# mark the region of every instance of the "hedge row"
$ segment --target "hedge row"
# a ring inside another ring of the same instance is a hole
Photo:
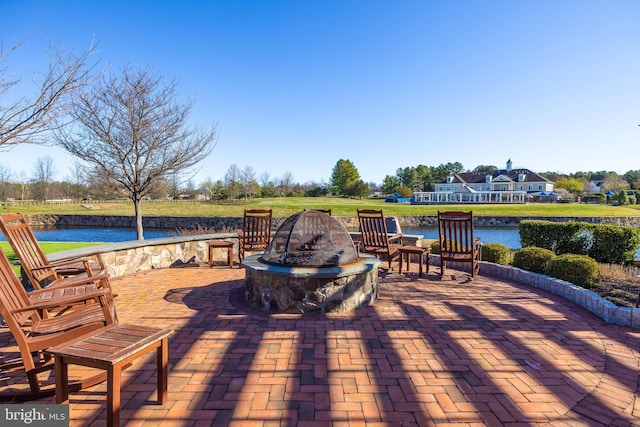
[[[556,254],[574,254],[587,255],[598,262],[627,265],[633,263],[640,246],[640,230],[630,227],[602,224],[595,224],[571,221],[567,222],[556,222],[540,220],[525,220],[520,222],[519,227],[520,241],[523,248],[532,246],[551,250]]]

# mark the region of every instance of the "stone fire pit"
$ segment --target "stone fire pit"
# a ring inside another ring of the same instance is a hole
[[[300,313],[304,314],[348,311],[371,304],[377,300],[379,291],[378,272],[379,261],[376,257],[365,254],[358,254],[349,234],[342,224],[327,214],[315,211],[305,211],[287,218],[276,232],[271,243],[264,253],[247,257],[241,264],[246,270],[245,287],[245,297],[248,303],[269,312]]]

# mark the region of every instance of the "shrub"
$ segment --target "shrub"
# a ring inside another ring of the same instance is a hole
[[[431,246],[431,253],[439,255],[441,252],[440,248],[440,244],[438,240],[436,240],[432,242],[430,248]]]
[[[583,222],[576,222],[572,221],[561,223],[537,220],[522,220],[519,225],[520,239],[522,247],[528,247],[532,246],[553,250],[557,255],[567,253],[587,255],[602,263],[631,264],[640,246],[640,230],[630,227],[606,224],[594,224]]]
[[[549,249],[534,247],[526,247],[515,252],[513,259],[513,266],[522,269],[538,273],[545,273],[545,268],[548,261],[556,257],[555,253]]]
[[[551,259],[546,265],[545,274],[564,280],[585,288],[590,288],[600,283],[601,277],[598,263],[593,259],[584,255],[568,254],[564,254]]]
[[[585,233],[585,228],[588,228],[589,224],[574,221],[562,222],[557,222],[542,220],[522,220],[519,225],[519,231],[521,243],[523,247],[533,246],[552,250],[557,254],[569,253],[586,254],[591,244],[589,233]]]
[[[508,265],[511,260],[511,252],[508,246],[500,243],[487,243],[482,245],[481,254],[481,260],[497,264],[504,265]]]
[[[629,265],[633,263],[640,244],[640,231],[634,228],[612,225],[599,224],[592,226],[593,244],[589,251],[588,255],[601,263],[612,263],[624,265]]]

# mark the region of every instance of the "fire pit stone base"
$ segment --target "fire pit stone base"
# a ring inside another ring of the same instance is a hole
[[[362,254],[356,262],[336,267],[295,267],[277,266],[261,262],[261,254],[247,257],[242,264],[246,271],[245,286],[245,298],[248,303],[269,312],[312,314],[320,314],[350,311],[372,304],[377,300],[379,291],[378,268],[380,261],[374,256]]]

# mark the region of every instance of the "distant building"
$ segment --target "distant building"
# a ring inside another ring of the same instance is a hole
[[[527,169],[513,169],[510,158],[506,165],[506,169],[496,170],[489,172],[463,172],[450,176],[445,180],[435,184],[435,192],[413,192],[413,203],[419,204],[438,203],[524,203],[530,200],[551,198],[555,197],[554,188],[554,183],[539,175]]]
[[[602,187],[604,183],[604,181],[600,180],[596,181],[590,181],[589,184],[588,192],[593,193],[598,193],[602,192]]]

